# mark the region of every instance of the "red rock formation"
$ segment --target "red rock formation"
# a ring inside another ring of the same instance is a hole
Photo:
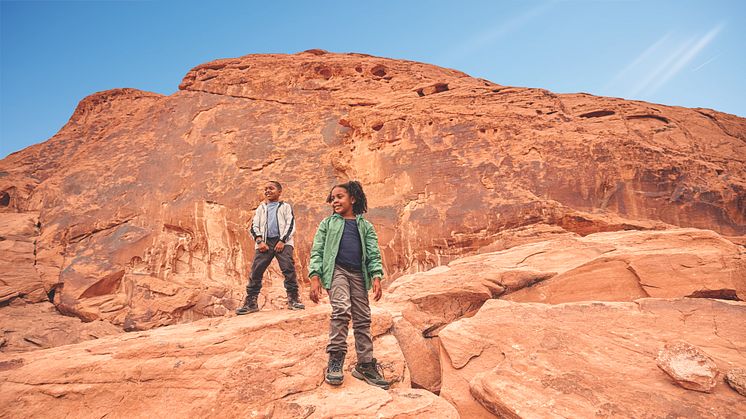
[[[737,392],[745,397],[746,397],[746,369],[742,368],[735,368],[730,370],[726,373],[725,378],[726,383]]]
[[[30,304],[23,304],[21,299],[17,299],[8,306],[0,309],[0,351],[4,353],[22,352],[50,348],[67,345],[111,335],[123,333],[121,328],[102,320],[83,322],[78,318],[60,315],[56,308],[49,302]]]
[[[56,416],[79,414],[82,408],[91,416],[209,415],[279,417],[490,417],[490,413],[510,417],[663,416],[667,415],[737,417],[746,401],[723,381],[715,383],[711,395],[679,388],[656,364],[659,349],[682,338],[706,351],[721,372],[746,363],[745,302],[698,298],[646,298],[629,301],[566,302],[558,305],[509,301],[498,297],[514,295],[532,283],[541,284],[610,255],[637,258],[683,252],[682,242],[705,254],[720,251],[724,273],[744,251],[723,245],[714,233],[687,229],[665,231],[597,233],[582,238],[570,232],[545,242],[529,243],[502,251],[468,257],[427,272],[402,276],[390,285],[385,301],[373,303],[372,328],[375,354],[395,388],[387,392],[359,382],[348,373],[355,360],[353,337],[349,337],[345,385],[336,389],[322,383],[329,315],[328,304],[302,311],[266,310],[249,316],[207,319],[140,332],[122,333],[90,341],[26,353],[0,353],[0,403],[6,416],[41,416],[53,406]],[[690,275],[684,284],[661,282],[657,292],[679,297],[697,287],[696,275]],[[613,287],[596,290],[598,299],[617,299],[625,295]],[[704,275],[713,273],[706,263],[694,268]],[[638,288],[653,278],[642,275]],[[594,285],[588,281],[577,281],[579,287]],[[732,383],[738,389],[739,377],[734,373]]]
[[[708,228],[727,235],[746,234],[745,184],[746,122],[741,118],[703,109],[688,109],[579,94],[559,95],[540,89],[507,87],[432,65],[353,54],[332,54],[316,50],[294,55],[253,55],[210,62],[187,72],[177,93],[167,97],[126,88],[103,92],[84,98],[66,126],[48,141],[13,154],[0,162],[0,200],[4,213],[38,213],[34,280],[36,295],[49,294],[60,311],[88,320],[101,318],[128,329],[143,329],[229,313],[241,299],[253,250],[245,228],[260,197],[256,191],[267,179],[279,179],[287,186],[283,197],[294,203],[298,218],[297,253],[301,272],[305,271],[311,236],[319,220],[329,213],[323,198],[333,183],[355,177],[363,182],[371,199],[370,217],[378,227],[386,270],[391,276],[426,270],[465,255],[501,247],[505,239],[504,230],[543,222],[583,234],[601,231],[630,229],[653,220],[683,226]],[[282,304],[274,271],[262,301],[271,308]]]
[[[2,281],[0,281],[0,305],[7,304],[18,297],[29,302],[37,302],[46,301],[47,297],[39,274],[35,268],[36,241],[38,236],[38,213],[1,213],[0,218],[0,229],[2,240],[0,240],[0,272],[2,272]]]
[[[701,349],[684,341],[679,340],[667,343],[660,351],[656,360],[658,367],[665,372],[679,385],[684,388],[707,393],[711,393],[718,383],[718,376],[721,374],[715,362]]]
[[[427,272],[403,276],[392,282],[385,298],[386,307],[394,313],[394,331],[410,369],[413,384],[437,392],[441,390],[441,357],[437,356],[439,331],[456,320],[474,315],[486,301],[497,298],[523,303],[540,302],[553,304],[586,301],[630,301],[646,297],[667,298],[690,297],[743,300],[746,295],[746,250],[727,241],[712,232],[692,229],[672,229],[665,231],[636,231],[599,233],[581,237],[573,233],[556,234],[554,238],[512,247],[506,250],[463,258]]]
[[[447,326],[440,334],[443,380],[441,395],[455,405],[462,417],[484,417],[492,413],[505,417],[739,417],[746,401],[721,380],[709,394],[687,390],[678,386],[655,364],[658,351],[665,343],[685,336],[692,344],[705,347],[720,368],[743,363],[746,332],[741,321],[746,315],[746,303],[702,299],[682,299],[676,300],[642,299],[631,303],[590,302],[555,305],[534,304],[489,300],[473,318],[464,319]]]
[[[324,349],[328,324],[328,307],[318,307],[302,312],[282,311],[228,319],[207,319],[189,324],[115,336],[47,350],[0,356],[0,403],[3,415],[17,417],[58,416],[159,416],[198,417],[218,415],[224,417],[328,417],[332,414],[345,417],[373,417],[394,418],[403,415],[430,417],[457,418],[458,414],[450,404],[427,391],[409,388],[404,362],[395,340],[387,332],[391,325],[391,316],[384,312],[374,311],[372,329],[378,353],[387,375],[394,383],[392,390],[386,391],[368,385],[351,377],[347,368],[345,386],[333,389],[323,384],[322,370],[326,363]],[[54,401],[54,410],[50,413],[50,395]]]

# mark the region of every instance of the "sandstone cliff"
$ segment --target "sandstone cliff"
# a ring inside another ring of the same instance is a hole
[[[688,109],[579,94],[559,95],[540,89],[502,86],[455,71],[419,63],[354,54],[334,54],[314,50],[294,55],[254,55],[205,63],[187,72],[176,94],[165,96],[129,89],[100,92],[83,99],[64,128],[48,141],[13,154],[0,162],[1,216],[26,217],[21,233],[2,235],[34,250],[11,260],[0,296],[5,303],[17,297],[32,303],[49,298],[61,311],[87,320],[104,319],[127,329],[142,329],[231,312],[240,299],[253,250],[245,228],[261,196],[256,192],[268,178],[281,180],[286,186],[284,197],[295,205],[298,222],[296,254],[302,271],[306,268],[310,237],[321,218],[330,212],[322,200],[333,183],[355,177],[364,183],[372,204],[369,216],[378,228],[386,269],[390,276],[427,270],[462,256],[500,248],[503,230],[543,222],[582,234],[634,228],[660,228],[663,223],[710,229],[729,236],[746,234],[746,120],[706,109]],[[280,306],[281,292],[266,293],[267,306]]]
[[[556,94],[540,89],[502,86],[455,71],[415,62],[313,50],[294,55],[252,55],[202,64],[186,74],[177,93],[167,96],[125,88],[99,92],[82,100],[68,122],[53,138],[0,160],[0,416],[239,416],[262,417],[639,417],[690,416],[738,417],[746,408],[746,399],[721,380],[745,367],[746,270],[746,119],[705,109],[689,109],[580,94]],[[384,300],[374,305],[375,350],[394,386],[389,392],[362,385],[348,375],[342,389],[323,385],[324,347],[329,308],[325,301],[302,312],[279,310],[284,304],[281,274],[273,267],[266,276],[259,314],[236,318],[233,312],[243,295],[254,247],[246,228],[266,180],[280,180],[297,216],[296,257],[301,279],[305,276],[311,237],[319,221],[331,212],[323,200],[333,184],[355,178],[365,184],[388,275]],[[685,389],[656,365],[658,352],[682,339],[710,358],[713,386],[707,394]]]

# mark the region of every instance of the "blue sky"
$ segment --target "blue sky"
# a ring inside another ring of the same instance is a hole
[[[357,52],[426,62],[456,69],[500,84],[545,88],[559,93],[580,92],[691,107],[705,107],[746,117],[746,1],[637,0],[413,1],[210,1],[0,1],[0,157],[51,137],[67,122],[79,100],[92,93],[117,87],[130,87],[166,94],[175,92],[183,76],[192,67],[210,60],[256,53],[294,53],[315,47],[337,52]]]

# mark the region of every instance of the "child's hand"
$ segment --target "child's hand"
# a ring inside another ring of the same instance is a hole
[[[285,246],[285,243],[281,241],[278,241],[274,248],[274,249],[277,253],[281,253],[283,250]]]
[[[377,278],[374,278],[372,286],[374,301],[378,301],[381,299],[382,295],[382,290],[380,278],[376,277]]]
[[[259,252],[264,253],[268,251],[269,249],[269,248],[265,242],[261,242],[259,245],[258,250]]]
[[[318,276],[314,276],[310,278],[311,285],[309,298],[315,303],[319,303],[321,292],[322,287],[321,286],[320,280]]]

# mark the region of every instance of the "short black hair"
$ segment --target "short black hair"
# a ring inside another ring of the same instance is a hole
[[[357,215],[367,212],[367,198],[363,190],[363,188],[360,182],[352,179],[351,181],[333,186],[328,195],[326,200],[327,204],[333,202],[332,192],[334,188],[339,187],[344,188],[355,201],[353,204],[353,213]]]
[[[276,186],[278,190],[282,191],[282,186],[279,182],[274,180],[271,180],[267,182],[269,183],[273,183]]]

